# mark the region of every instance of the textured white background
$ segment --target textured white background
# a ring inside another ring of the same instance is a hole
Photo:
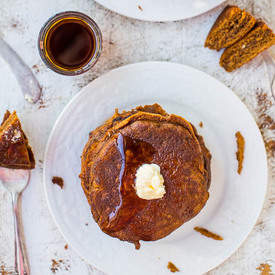
[[[37,65],[33,69],[43,88],[43,104],[30,105],[24,101],[17,84],[8,66],[0,58],[0,117],[6,109],[17,110],[34,151],[37,162],[37,167],[32,173],[32,179],[22,198],[23,218],[27,247],[32,274],[37,275],[44,275],[51,274],[51,259],[64,260],[56,274],[92,275],[100,273],[89,266],[72,251],[69,245],[68,250],[63,249],[66,243],[54,224],[47,207],[43,190],[42,179],[43,156],[47,139],[54,123],[60,112],[72,97],[85,85],[105,72],[122,65],[137,62],[150,60],[171,61],[189,65],[208,73],[223,82],[235,92],[248,107],[260,126],[263,113],[270,114],[274,119],[274,98],[272,97],[271,84],[274,79],[274,69],[267,54],[261,55],[248,65],[231,74],[227,73],[218,66],[219,53],[203,48],[203,43],[209,29],[224,5],[203,15],[187,20],[168,23],[150,23],[129,19],[106,10],[91,0],[2,0],[0,6],[0,33],[21,56],[30,67]],[[45,67],[39,57],[36,45],[38,33],[43,23],[51,16],[56,13],[65,10],[77,10],[88,14],[98,23],[103,33],[103,53],[95,68],[82,76],[74,77],[66,77],[56,74]],[[223,274],[259,274],[256,268],[261,263],[269,263],[275,272],[275,215],[274,156],[269,155],[270,176],[268,193],[263,211],[253,231],[246,241],[234,255],[219,267],[209,273],[210,275]],[[0,265],[13,266],[13,229],[11,211],[11,201],[7,193],[0,189]],[[272,24],[271,19],[275,17],[275,10],[274,0],[239,0],[226,3],[237,3]],[[261,128],[265,141],[275,140],[275,132],[270,125],[266,125]],[[265,105],[257,100],[257,95],[266,92],[269,103]]]

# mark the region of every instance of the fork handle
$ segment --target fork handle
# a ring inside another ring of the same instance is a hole
[[[18,193],[13,193],[12,196],[12,204],[13,208],[14,224],[15,244],[15,270],[16,274],[21,275],[30,275],[27,257],[23,248],[23,244],[22,233],[19,226],[19,217],[18,200],[19,196]]]

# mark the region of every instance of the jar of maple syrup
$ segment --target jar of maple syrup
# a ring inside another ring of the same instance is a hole
[[[68,11],[57,14],[49,19],[42,28],[39,34],[38,45],[40,55],[42,59],[49,68],[58,73],[65,75],[78,75],[85,72],[95,65],[100,55],[102,48],[102,34],[97,24],[91,18],[84,14],[79,12]]]

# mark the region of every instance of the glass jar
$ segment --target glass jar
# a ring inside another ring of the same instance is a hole
[[[68,75],[72,76],[81,74],[87,71],[94,66],[98,59],[102,50],[102,34],[96,22],[86,15],[80,12],[68,11],[66,12],[58,13],[47,21],[42,28],[39,34],[38,43],[38,47],[40,55],[45,64],[51,69],[56,72],[64,75]],[[86,55],[85,59],[82,58],[82,62],[77,63],[77,57],[82,55]],[[71,65],[59,61],[62,59],[68,61],[75,66],[69,66]],[[90,51],[85,54],[85,50]],[[71,62],[72,59],[74,63]]]

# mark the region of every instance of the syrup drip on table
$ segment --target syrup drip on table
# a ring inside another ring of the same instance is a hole
[[[143,164],[152,162],[155,151],[152,145],[146,142],[122,135],[120,132],[117,139],[117,147],[120,153],[122,161],[121,168],[119,176],[119,195],[120,201],[114,212],[109,215],[109,229],[115,232],[120,230],[126,226],[130,221],[133,216],[141,210],[147,205],[148,201],[140,198],[137,196],[135,188],[135,178],[136,170]]]

